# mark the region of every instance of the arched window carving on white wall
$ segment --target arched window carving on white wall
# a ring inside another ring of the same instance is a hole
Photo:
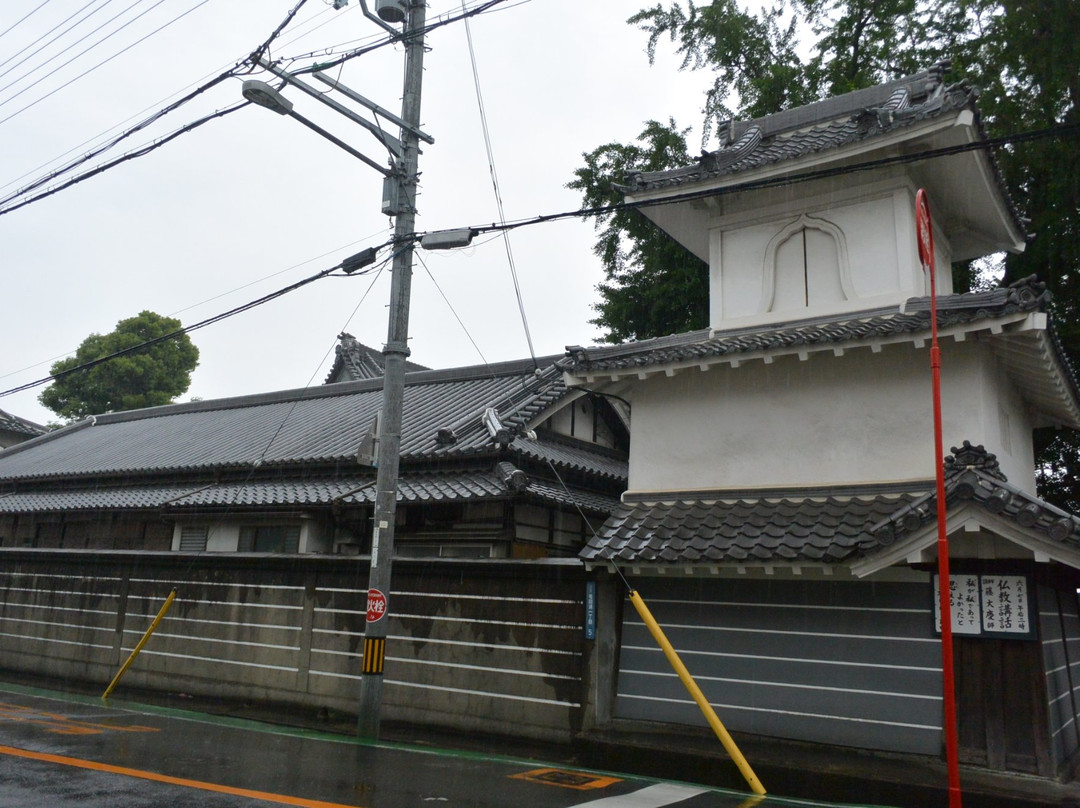
[[[803,215],[785,227],[770,240],[764,257],[762,296],[758,313],[812,309],[828,304],[853,299],[855,294],[851,278],[845,236],[839,228],[823,219]]]

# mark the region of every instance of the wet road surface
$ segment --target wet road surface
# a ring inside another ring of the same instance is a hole
[[[2,685],[0,689],[0,807],[39,808],[158,808],[257,808],[286,805],[314,808],[526,808],[659,808],[670,805],[682,808],[777,808],[823,804],[767,798],[683,783],[660,782],[627,775],[573,769],[531,761],[397,744],[366,744],[347,737],[283,728],[262,723],[112,701],[106,706],[96,699]]]

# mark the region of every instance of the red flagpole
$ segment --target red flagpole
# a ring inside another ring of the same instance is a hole
[[[961,808],[961,799],[958,765],[958,742],[951,615],[948,545],[946,530],[946,506],[945,497],[940,375],[940,352],[938,342],[935,264],[931,219],[925,190],[919,189],[916,196],[916,220],[919,255],[924,271],[929,273],[930,282],[931,358],[936,481],[938,540],[937,545],[941,623],[945,742],[948,777],[949,808]]]

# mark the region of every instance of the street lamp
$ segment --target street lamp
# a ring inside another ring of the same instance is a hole
[[[268,109],[280,115],[291,117],[387,177],[393,174],[391,169],[376,162],[309,119],[295,112],[293,104],[276,89],[267,83],[257,80],[245,80],[242,86],[242,93],[245,99],[257,105]]]
[[[245,81],[243,91],[246,99],[293,118],[382,173],[384,177],[384,198],[383,211],[395,217],[394,246],[388,336],[384,351],[383,398],[378,423],[378,461],[367,604],[357,729],[359,736],[376,740],[379,734],[383,676],[394,541],[405,368],[408,355],[408,328],[415,229],[415,201],[418,172],[419,141],[432,142],[419,128],[424,46],[425,0],[377,0],[378,17],[368,11],[365,0],[359,0],[365,14],[396,37],[401,36],[405,43],[405,72],[401,117],[383,115],[401,126],[400,138],[395,138],[281,69],[260,60],[259,65],[370,130],[390,153],[389,168],[383,167],[295,112],[276,89],[260,81]],[[348,96],[380,115],[386,112],[354,93]],[[404,21],[404,35],[390,26],[386,19]],[[345,0],[334,4],[339,9]]]

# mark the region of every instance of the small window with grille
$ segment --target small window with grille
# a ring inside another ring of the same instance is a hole
[[[208,528],[204,525],[186,525],[181,528],[181,532],[179,548],[179,552],[201,552],[206,551],[208,535]]]

